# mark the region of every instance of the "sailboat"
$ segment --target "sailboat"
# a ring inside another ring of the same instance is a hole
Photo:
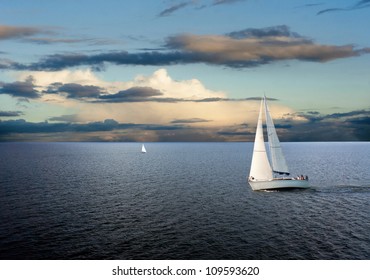
[[[286,161],[282,150],[266,100],[265,96],[261,101],[259,114],[256,131],[253,153],[251,167],[248,182],[253,190],[266,190],[298,188],[309,188],[308,177],[306,176],[290,177],[290,175]],[[264,110],[268,139],[270,160],[267,154],[264,140],[262,119],[263,112]]]
[[[146,149],[143,143],[142,145],[141,152],[144,153],[146,153]]]

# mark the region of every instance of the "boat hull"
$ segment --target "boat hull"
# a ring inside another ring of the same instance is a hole
[[[283,179],[282,179],[272,179],[274,180],[262,181],[252,180],[248,180],[249,183],[252,189],[256,191],[261,190],[267,190],[298,189],[309,188],[309,185],[308,180]]]

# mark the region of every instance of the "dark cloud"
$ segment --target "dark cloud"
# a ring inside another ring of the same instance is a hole
[[[148,52],[130,53],[123,51],[118,52],[114,51],[115,52],[110,52],[93,55],[80,54],[76,53],[68,54],[58,54],[47,56],[42,59],[38,62],[27,65],[16,64],[4,65],[4,67],[11,68],[17,70],[50,71],[56,71],[71,67],[87,65],[95,68],[95,70],[100,70],[104,68],[104,63],[110,63],[118,65],[134,65],[155,66],[159,66],[180,64],[197,63],[197,57],[190,53],[185,53],[178,51],[170,51],[162,52],[156,51]]]
[[[192,128],[187,127],[174,131],[170,131],[156,132],[157,141],[162,142],[223,142],[228,140],[228,138],[218,134],[212,130],[206,130],[202,128]]]
[[[255,134],[251,132],[247,131],[228,131],[222,130],[224,131],[220,131],[216,133],[223,136],[241,136],[245,138],[245,136],[249,135],[250,136],[254,136]]]
[[[48,119],[49,121],[62,122],[67,122],[69,123],[74,122],[78,122],[78,115],[74,114],[69,114],[71,115],[64,115],[60,116],[52,117]]]
[[[370,115],[370,111],[366,110],[356,110],[354,111],[342,113],[337,113],[331,114],[324,116],[327,118],[332,118],[337,119],[347,117],[352,117],[362,115]]]
[[[149,87],[134,87],[126,90],[121,91],[115,94],[110,94],[100,95],[99,99],[92,101],[98,103],[113,103],[136,102],[155,102],[166,103],[189,102],[201,103],[218,102],[235,102],[252,100],[260,101],[262,97],[236,98],[225,98],[215,97],[199,99],[186,99],[182,98],[160,97],[164,94],[156,89]],[[267,100],[274,101],[279,100],[272,98],[266,98]]]
[[[363,117],[353,118],[347,121],[350,123],[357,125],[367,125],[370,129],[370,116],[365,116]]]
[[[83,85],[75,83],[69,83],[65,84],[59,83],[54,83],[50,85],[49,85],[47,89],[48,90],[43,91],[43,93],[52,94],[62,93],[66,93],[68,98],[80,99],[83,98],[96,98],[105,93],[105,89],[95,86],[87,85]]]
[[[324,14],[325,13],[343,11],[350,11],[360,9],[369,8],[370,6],[370,0],[361,0],[363,1],[358,1],[352,5],[347,7],[341,8],[343,7],[337,7],[320,10],[317,14],[318,15]]]
[[[210,120],[203,119],[201,118],[192,118],[188,119],[176,119],[172,121],[171,122],[171,123],[176,124],[184,124],[199,123],[210,122]]]
[[[27,134],[35,134],[36,139],[38,134],[42,133],[44,137],[56,140],[54,136],[63,133],[75,133],[106,132],[131,130],[133,134],[137,134],[137,130],[148,131],[175,131],[183,128],[182,126],[176,125],[139,124],[127,123],[119,123],[112,119],[107,119],[101,122],[93,122],[82,124],[67,122],[52,123],[46,122],[33,123],[22,119],[17,119],[19,120],[0,121],[0,141],[10,141],[23,139],[22,135]],[[65,116],[61,116],[61,119],[65,119]],[[72,134],[70,139],[74,139]],[[49,136],[44,136],[49,133]],[[57,117],[53,118],[57,120]],[[31,139],[29,136],[27,139]]]
[[[108,121],[100,122],[94,122],[86,124],[62,123],[58,123],[40,122],[38,123],[28,122],[22,119],[17,120],[3,121],[0,122],[0,134],[19,133],[44,133],[67,132],[77,132],[100,131],[109,131],[119,127],[117,122],[112,123]],[[124,128],[130,127],[130,124],[120,124],[121,127]]]
[[[224,138],[225,140],[223,141],[254,141],[255,135],[255,130],[254,128],[250,129],[248,125],[248,124],[243,123],[243,124],[236,125],[220,128],[216,131],[214,133]]]
[[[226,34],[229,37],[236,39],[251,38],[272,37],[286,37],[297,38],[301,38],[303,37],[298,34],[299,33],[291,32],[289,27],[285,25],[278,25],[280,26],[275,26],[263,28],[248,28],[243,30],[231,32]]]
[[[10,95],[14,97],[30,98],[32,99],[39,98],[40,96],[39,92],[34,88],[36,87],[33,83],[33,79],[32,77],[28,77],[25,81],[18,81],[11,83],[6,83],[0,82],[0,94],[6,94]]]
[[[202,1],[190,0],[186,1],[184,1],[177,3],[173,4],[170,6],[166,8],[158,14],[158,17],[162,17],[169,16],[176,12],[177,11],[189,6],[195,6],[195,9],[199,10],[202,9],[209,7],[226,4],[233,4],[233,3],[245,1],[246,0],[213,0],[211,4],[202,4]]]
[[[321,114],[317,111],[308,111],[307,114],[314,115],[318,115]]]
[[[23,112],[19,111],[0,111],[0,117],[15,117],[23,115]]]
[[[283,129],[278,136],[284,141],[370,141],[370,110],[356,110],[350,112],[338,113],[323,115],[310,112],[305,114],[300,112],[299,117],[304,117],[307,121],[304,122],[298,121],[276,120],[276,125],[277,129]]]
[[[319,6],[325,4],[322,2],[318,2],[320,3],[310,3],[298,6],[297,7],[297,8],[314,7]]]
[[[7,70],[27,70],[28,66],[15,62],[9,59],[4,59],[0,58],[0,69]]]
[[[213,0],[213,5],[219,5],[228,4],[232,4],[237,2],[246,1],[244,0]]]
[[[133,87],[126,90],[121,91],[115,94],[110,94],[102,95],[98,98],[107,102],[138,102],[155,101],[159,99],[157,98],[152,98],[154,97],[163,95],[159,90],[151,88],[152,87]]]
[[[183,2],[174,5],[168,8],[167,8],[161,12],[160,12],[158,16],[161,17],[168,16],[170,15],[176,11],[180,9],[184,8],[190,4],[192,3],[190,2]]]

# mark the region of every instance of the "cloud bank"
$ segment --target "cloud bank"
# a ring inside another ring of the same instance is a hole
[[[52,123],[46,122],[35,123],[28,122],[23,119],[0,121],[0,141],[27,141],[31,140],[62,141],[102,141],[254,141],[255,126],[243,123],[226,126],[212,127],[203,126],[197,127],[191,124],[202,123],[208,124],[209,120],[200,118],[176,119],[169,124],[157,124],[121,123],[113,119],[107,119],[103,121],[90,122],[81,124],[73,122],[73,116],[63,116],[63,122]],[[276,118],[276,127],[282,141],[370,141],[370,110],[360,110],[350,112],[322,115],[307,113],[298,113],[304,118],[299,121],[292,118]]]
[[[339,46],[319,44],[310,39],[290,30],[288,26],[281,25],[264,28],[250,28],[233,32],[223,35],[212,35],[178,34],[166,38],[163,50],[157,51],[145,51],[133,53],[122,51],[103,52],[96,54],[72,53],[56,54],[45,56],[38,61],[27,65],[7,60],[0,60],[0,68],[27,71],[58,71],[68,68],[80,66],[90,67],[101,71],[107,64],[126,65],[159,66],[194,64],[199,63],[237,68],[245,68],[256,67],[270,63],[293,60],[316,62],[322,63],[333,60],[358,56],[370,53],[370,48],[357,48],[351,44]]]

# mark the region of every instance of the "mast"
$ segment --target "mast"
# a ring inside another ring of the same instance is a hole
[[[271,117],[269,109],[266,101],[266,97],[264,96],[265,111],[266,119],[267,132],[270,152],[271,156],[271,160],[272,168],[273,172],[280,174],[284,174],[289,175],[289,170],[280,144],[273,121]]]
[[[264,140],[262,122],[263,106],[264,100],[261,100],[261,102],[258,120],[256,131],[254,146],[251,166],[250,173],[250,178],[252,177],[256,180],[269,180],[273,179],[272,171],[269,163],[266,151]]]

